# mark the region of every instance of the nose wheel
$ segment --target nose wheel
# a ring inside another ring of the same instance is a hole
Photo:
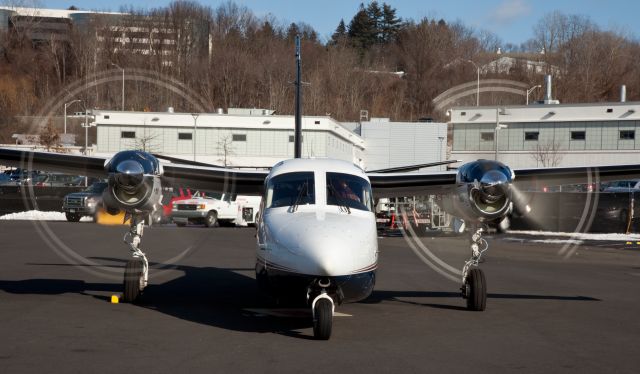
[[[331,337],[334,306],[333,301],[325,292],[316,298],[312,304],[314,338],[318,340],[327,340]]]

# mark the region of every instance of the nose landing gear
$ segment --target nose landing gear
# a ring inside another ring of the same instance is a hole
[[[320,340],[327,340],[330,338],[332,330],[332,322],[334,310],[334,306],[333,299],[323,291],[323,292],[314,299],[312,303],[313,325],[313,330],[315,339]]]

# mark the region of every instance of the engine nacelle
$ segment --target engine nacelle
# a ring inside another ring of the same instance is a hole
[[[108,211],[122,210],[131,213],[151,213],[161,205],[163,195],[161,182],[162,168],[160,162],[151,154],[140,151],[123,151],[118,153],[106,163],[105,168],[109,174],[108,181],[109,187],[103,192],[103,203]]]
[[[450,196],[443,197],[442,201],[443,209],[456,216],[472,222],[486,222],[499,221],[512,211],[512,197],[511,184],[514,178],[514,173],[509,167],[497,161],[487,160],[479,160],[465,164],[458,169],[456,193]]]

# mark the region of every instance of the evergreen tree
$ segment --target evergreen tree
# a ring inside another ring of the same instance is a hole
[[[342,18],[331,38],[330,45],[336,45],[347,38],[347,29],[343,19]]]
[[[349,26],[348,35],[350,43],[356,48],[362,51],[368,49],[377,42],[376,35],[375,24],[371,19],[363,4],[361,2],[359,10],[350,22]]]
[[[382,36],[381,29],[383,21],[383,15],[382,11],[379,6],[377,1],[374,0],[368,5],[366,10],[372,29],[372,38],[375,38],[376,43],[382,42]]]
[[[396,17],[396,9],[385,3],[383,3],[381,28],[381,38],[383,43],[395,42],[398,34],[402,27],[402,20],[403,19]]]

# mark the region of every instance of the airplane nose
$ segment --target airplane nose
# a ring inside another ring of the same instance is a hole
[[[305,273],[324,276],[335,276],[351,274],[355,270],[370,265],[376,247],[375,222],[363,217],[353,217],[345,215],[336,215],[321,222],[317,221],[315,214],[295,214],[297,218],[286,223],[287,230],[281,231],[278,239],[280,243],[289,253],[289,257],[294,258],[296,267],[303,267]]]

